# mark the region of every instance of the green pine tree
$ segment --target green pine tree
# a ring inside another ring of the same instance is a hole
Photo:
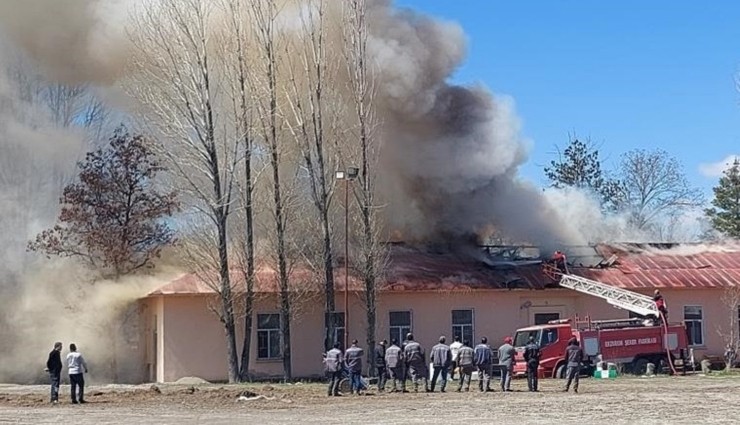
[[[713,188],[714,194],[714,198],[712,202],[713,207],[705,210],[705,214],[709,219],[714,229],[729,237],[740,238],[740,159],[736,158],[732,166],[723,172],[724,176],[720,178],[719,184]]]

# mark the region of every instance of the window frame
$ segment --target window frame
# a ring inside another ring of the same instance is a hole
[[[456,327],[461,327],[461,342],[466,340],[464,331],[465,327],[470,327],[470,339],[468,340],[471,345],[475,343],[475,308],[457,308],[450,311],[452,338],[453,340],[456,335],[455,330]],[[469,324],[455,324],[454,319],[454,313],[457,311],[469,311],[471,320]]]
[[[706,338],[704,325],[704,321],[703,306],[699,305],[683,305],[683,318],[684,324],[688,325],[689,322],[692,322],[691,330],[697,325],[693,324],[698,322],[698,324],[700,331],[699,336],[701,337],[701,341],[698,343],[692,340],[694,335],[689,330],[689,326],[687,326],[687,342],[690,347],[704,347],[706,344]],[[700,318],[696,319],[696,318],[687,319],[687,308],[698,308],[700,313]]]
[[[256,314],[256,325],[255,327],[257,340],[256,343],[256,359],[260,361],[270,361],[282,359],[282,335],[280,326],[280,322],[282,319],[279,312],[261,312]],[[260,329],[260,316],[278,316],[278,328],[272,328]],[[260,356],[260,332],[267,333],[267,345],[268,357],[264,357]],[[278,345],[277,349],[279,353],[277,356],[269,356],[271,336],[272,333],[277,333],[278,337]]]
[[[413,310],[392,310],[388,311],[389,327],[389,340],[397,339],[398,343],[402,343],[405,339],[407,333],[413,333]],[[391,319],[391,315],[395,313],[408,313],[409,317],[409,322],[408,326],[402,325],[393,325]],[[394,334],[394,330],[398,331],[398,335],[396,337]],[[405,333],[403,330],[408,328]]]

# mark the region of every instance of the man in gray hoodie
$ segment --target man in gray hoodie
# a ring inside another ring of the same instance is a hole
[[[324,361],[327,374],[329,378],[328,396],[339,396],[339,386],[343,373],[343,355],[340,349],[340,342],[335,342],[332,349],[327,352]]]
[[[361,376],[363,364],[362,359],[364,355],[363,349],[358,346],[358,341],[353,339],[351,347],[345,351],[345,362],[349,375],[351,387],[350,388],[350,393],[354,393],[355,391],[358,396],[364,388]]]
[[[77,352],[77,347],[73,342],[70,346],[70,352],[66,357],[68,368],[68,372],[71,385],[71,398],[73,404],[86,403],[84,399],[84,379],[83,372],[88,373],[87,365],[81,353]],[[77,398],[76,388],[79,387],[79,398]]]
[[[445,336],[441,336],[439,339],[439,343],[432,348],[430,356],[430,361],[432,362],[433,370],[433,374],[430,391],[434,393],[435,386],[438,378],[441,373],[441,392],[445,392],[448,370],[452,360],[451,348],[445,344],[446,340]]]

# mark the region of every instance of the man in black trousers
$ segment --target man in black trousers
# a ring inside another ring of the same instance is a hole
[[[53,350],[50,353],[46,365],[46,371],[49,373],[51,385],[51,397],[50,402],[54,404],[58,403],[58,398],[60,382],[60,377],[63,365],[61,359],[62,342],[55,342]]]

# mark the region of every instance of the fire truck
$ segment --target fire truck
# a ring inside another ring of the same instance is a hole
[[[526,363],[523,357],[524,347],[532,335],[539,345],[541,352],[538,377],[564,378],[566,369],[564,354],[569,340],[575,336],[584,352],[584,361],[581,372],[591,375],[598,361],[620,365],[626,370],[636,374],[644,374],[648,363],[653,363],[658,369],[664,366],[674,373],[679,368],[683,370],[688,352],[688,344],[685,324],[668,324],[651,297],[568,273],[567,269],[551,266],[545,266],[547,274],[559,281],[560,286],[603,299],[616,307],[636,313],[641,318],[593,321],[588,318],[581,320],[577,318],[551,321],[543,325],[526,327],[516,331],[514,344],[517,349],[515,375],[526,375]]]

